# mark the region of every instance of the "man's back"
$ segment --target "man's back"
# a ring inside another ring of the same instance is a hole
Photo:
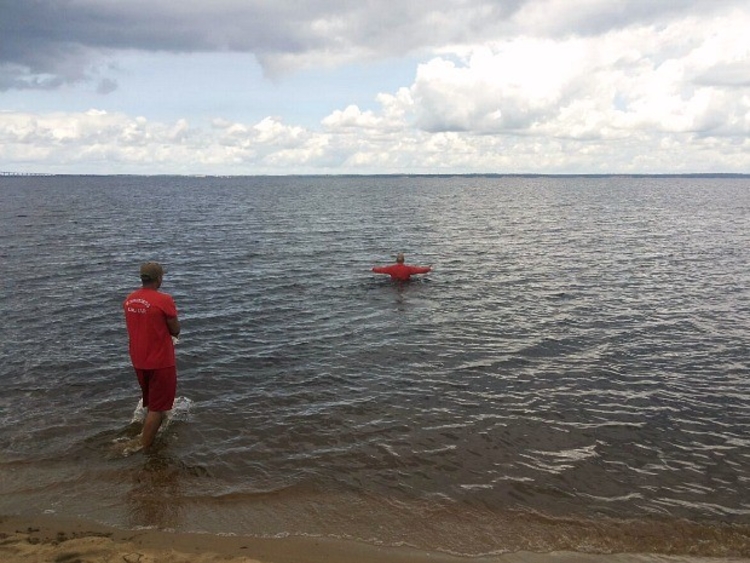
[[[176,307],[171,296],[150,288],[141,288],[131,293],[126,299],[123,305],[130,342],[129,349],[133,365],[138,369],[159,369],[175,365],[174,347],[167,323],[167,319],[177,317]]]

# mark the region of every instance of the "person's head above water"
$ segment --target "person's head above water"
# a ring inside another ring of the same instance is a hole
[[[403,253],[398,253],[397,255],[396,262],[400,264],[403,264],[405,260],[405,257]]]

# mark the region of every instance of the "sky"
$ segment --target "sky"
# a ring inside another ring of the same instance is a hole
[[[195,174],[218,175],[353,174],[603,174],[750,173],[750,2],[737,0],[0,0],[0,172],[84,174]]]

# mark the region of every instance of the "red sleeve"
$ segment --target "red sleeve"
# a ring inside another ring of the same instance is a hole
[[[422,274],[427,273],[431,271],[431,267],[421,267],[414,266],[410,267],[410,274]]]
[[[374,267],[372,268],[372,272],[376,273],[389,274],[391,273],[391,266],[382,266],[378,267]]]
[[[174,301],[171,296],[166,294],[162,294],[165,298],[160,305],[161,308],[167,318],[176,318],[178,315],[176,306]]]

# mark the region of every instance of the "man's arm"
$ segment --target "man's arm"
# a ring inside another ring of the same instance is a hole
[[[178,338],[180,331],[180,325],[179,321],[177,317],[166,318],[168,329],[171,335]]]
[[[427,273],[431,271],[431,267],[429,266],[422,267],[416,266],[411,266],[410,269],[410,274],[423,274]]]

